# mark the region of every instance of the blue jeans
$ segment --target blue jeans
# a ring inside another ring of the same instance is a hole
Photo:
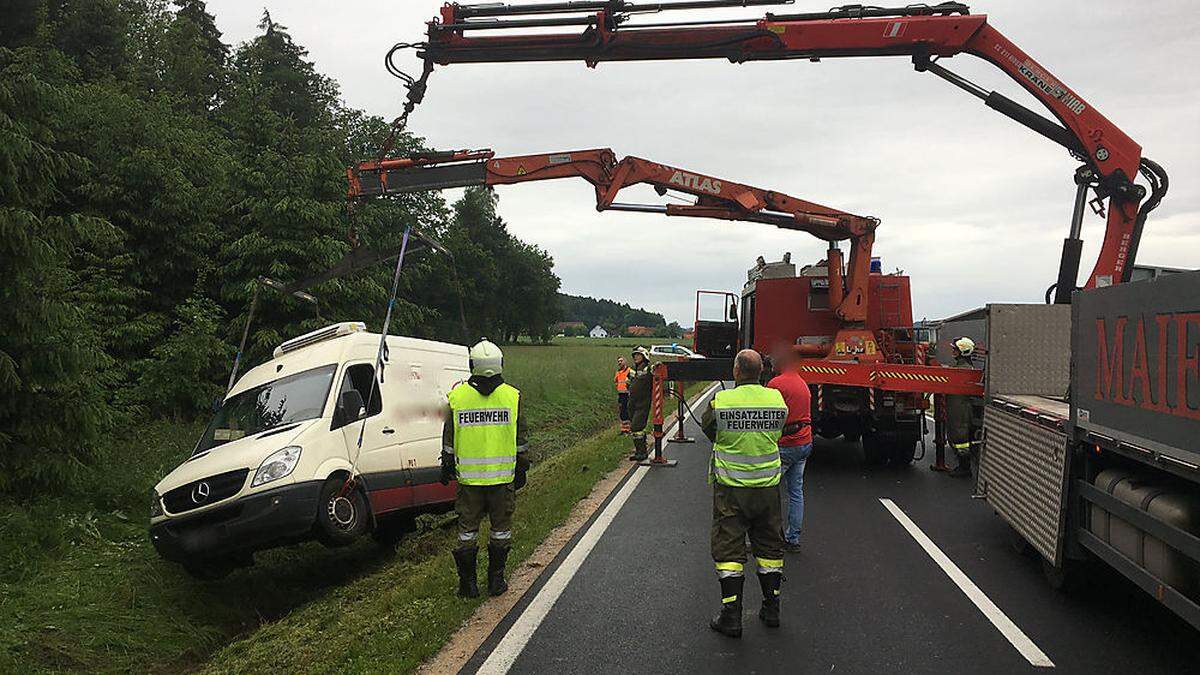
[[[783,446],[779,447],[782,467],[782,482],[788,497],[787,518],[784,535],[785,540],[791,544],[799,544],[804,511],[803,480],[806,463],[814,447],[810,444],[795,446]]]

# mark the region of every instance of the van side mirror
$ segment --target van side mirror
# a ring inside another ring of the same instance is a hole
[[[360,392],[352,388],[351,390],[341,393],[336,407],[334,423],[338,427],[343,426],[352,422],[363,418],[366,412],[364,403]]]

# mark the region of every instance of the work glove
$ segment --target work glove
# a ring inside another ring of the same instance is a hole
[[[527,484],[527,472],[531,464],[530,460],[519,454],[516,459],[516,463],[514,481],[514,489],[519,490]]]
[[[441,455],[441,468],[440,483],[445,486],[457,478],[456,469],[455,454],[444,452]]]

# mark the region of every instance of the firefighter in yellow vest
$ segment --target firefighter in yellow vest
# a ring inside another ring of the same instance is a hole
[[[789,410],[780,391],[759,385],[763,365],[761,356],[752,349],[739,351],[734,361],[733,374],[736,387],[716,393],[702,419],[703,432],[714,444],[709,478],[713,486],[713,518],[711,532],[711,550],[721,590],[722,610],[709,622],[712,629],[731,637],[740,637],[742,633],[742,598],[746,557],[745,538],[749,535],[763,597],[759,617],[767,627],[778,627],[780,622],[780,598],[785,545],[782,534],[781,500],[779,490],[781,461],[777,445]]]
[[[512,536],[512,521],[515,504],[515,491],[524,485],[529,462],[527,458],[527,430],[521,407],[519,390],[505,383],[501,375],[503,354],[495,344],[483,339],[470,350],[471,377],[451,390],[444,420],[441,481],[444,485],[457,478],[456,510],[459,520],[459,545],[454,554],[459,580],[458,595],[465,597],[478,597],[476,564],[478,531],[484,515],[489,518],[490,530],[488,549],[488,592],[495,597],[508,590],[504,572]]]

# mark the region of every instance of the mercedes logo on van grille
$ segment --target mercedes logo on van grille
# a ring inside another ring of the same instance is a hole
[[[206,501],[210,495],[211,489],[208,483],[201,481],[193,489],[191,493],[191,499],[196,504],[200,504]]]

